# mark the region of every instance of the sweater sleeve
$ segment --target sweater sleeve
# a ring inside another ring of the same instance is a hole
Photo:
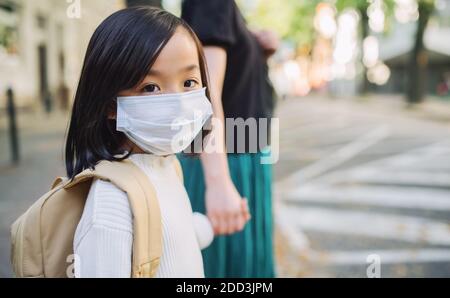
[[[132,247],[133,238],[132,229],[132,215],[127,195],[111,183],[99,180],[96,180],[92,185],[87,199],[83,214],[77,229],[74,240],[75,264],[75,276],[81,278],[127,278],[131,277]]]

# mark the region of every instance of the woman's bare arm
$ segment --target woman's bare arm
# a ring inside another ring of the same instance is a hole
[[[220,125],[213,125],[211,133],[208,140],[215,143],[213,147],[221,150],[213,150],[202,153],[201,158],[205,176],[206,189],[205,196],[207,214],[212,223],[215,234],[230,234],[242,230],[246,223],[250,218],[247,201],[241,197],[231,180],[228,165],[225,146],[225,127],[224,114],[222,104],[222,94],[227,62],[227,53],[222,47],[206,46],[204,50],[208,66],[210,79],[210,92],[215,118],[214,123]],[[206,143],[206,148],[210,145]]]

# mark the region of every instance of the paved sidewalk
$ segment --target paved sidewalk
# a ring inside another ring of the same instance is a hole
[[[21,161],[19,165],[12,166],[10,160],[10,146],[6,128],[6,118],[0,118],[0,186],[1,190],[0,199],[0,277],[6,277],[11,276],[9,257],[10,249],[10,243],[9,228],[13,221],[31,205],[41,195],[48,191],[54,177],[60,175],[64,175],[63,154],[64,135],[68,119],[67,115],[56,112],[49,116],[42,114],[19,114],[18,118],[19,124],[19,136],[21,152]]]

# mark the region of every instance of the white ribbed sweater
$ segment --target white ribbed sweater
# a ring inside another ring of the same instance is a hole
[[[199,278],[204,277],[201,249],[208,247],[214,238],[211,225],[206,216],[193,212],[185,189],[177,175],[173,162],[175,156],[161,157],[148,154],[134,154],[130,158],[148,177],[154,186],[160,206],[162,219],[163,251],[159,268],[156,277],[180,277]],[[74,237],[75,267],[75,277],[116,277],[123,278],[131,276],[132,245],[133,239],[133,222],[131,209],[126,194],[111,183],[95,179],[90,189],[83,213]]]

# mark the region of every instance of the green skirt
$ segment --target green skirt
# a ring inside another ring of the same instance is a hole
[[[272,165],[261,164],[260,158],[270,153],[257,153],[255,154],[228,154],[228,160],[232,179],[241,196],[247,198],[252,218],[241,232],[228,236],[217,236],[209,248],[202,251],[206,278],[271,278],[275,276],[273,249],[273,223],[272,200]],[[186,188],[188,192],[194,212],[206,213],[204,197],[205,191],[204,178],[200,159],[191,157],[179,156],[183,170]]]

